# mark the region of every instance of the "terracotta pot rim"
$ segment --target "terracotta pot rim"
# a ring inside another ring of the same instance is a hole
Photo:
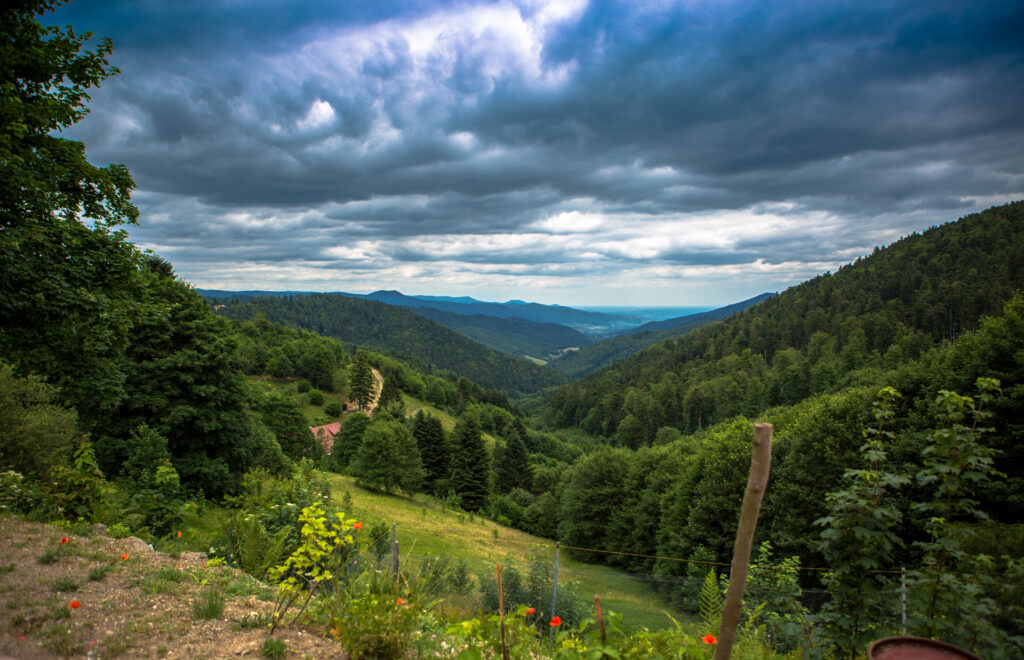
[[[923,646],[929,646],[937,650],[942,650],[958,655],[966,660],[984,660],[970,651],[950,643],[933,639],[920,637],[899,635],[901,636],[891,636],[877,640],[870,645],[868,652],[868,658],[871,660],[876,660],[876,651],[882,647],[891,646],[903,643],[916,644]]]

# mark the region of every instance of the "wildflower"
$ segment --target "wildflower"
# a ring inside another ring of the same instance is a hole
[[[122,560],[126,560],[128,559],[128,555],[124,553],[121,554],[121,558]]]
[[[69,542],[69,538],[67,536],[63,536],[60,540],[60,544],[62,544],[63,545],[68,543]]]
[[[181,531],[177,531],[177,538],[181,538],[182,535]]]
[[[353,529],[362,529],[364,523],[360,522],[356,522],[352,524]]]
[[[535,608],[531,607],[527,609],[526,612],[527,615],[531,615],[535,613],[536,612]]]
[[[709,645],[714,645],[718,642],[715,636],[711,634],[707,634],[701,638],[702,642]]]
[[[76,609],[82,606],[79,600],[75,599],[76,600],[72,600],[69,604],[70,609]]]
[[[396,602],[397,602],[398,605],[403,605],[405,604],[405,600],[402,598],[398,598]]]
[[[559,616],[555,615],[556,616],[553,616],[549,623],[551,627],[557,627],[561,625],[561,620]]]

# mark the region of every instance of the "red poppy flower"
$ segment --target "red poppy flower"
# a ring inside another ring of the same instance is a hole
[[[182,534],[181,531],[178,531],[177,534],[177,538],[181,538]]]
[[[551,627],[556,627],[560,626],[561,622],[561,620],[559,616],[555,615],[556,616],[553,616],[549,623]]]
[[[363,523],[361,522],[357,522],[352,524],[353,529],[362,529],[363,525]]]
[[[711,634],[707,634],[701,638],[702,642],[709,645],[714,645],[718,642],[715,636]]]
[[[69,604],[70,609],[76,609],[80,607],[81,603],[76,599],[72,600]]]
[[[63,536],[60,540],[60,544],[66,544],[69,542],[69,538],[67,536]]]
[[[121,558],[122,560],[126,560],[128,559],[128,555],[124,553],[121,554]]]
[[[398,605],[402,605],[405,604],[405,600],[401,598],[398,598],[396,602],[397,602]]]
[[[536,612],[535,608],[531,607],[526,610],[526,614],[529,615],[533,614]]]

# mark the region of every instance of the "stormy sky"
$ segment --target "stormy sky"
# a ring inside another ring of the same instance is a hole
[[[323,0],[79,0],[42,19],[113,38],[119,74],[92,94],[91,114],[67,135],[84,141],[93,163],[124,162],[134,174],[141,217],[131,239],[172,261],[180,276],[204,288],[367,292],[384,288],[412,294],[468,295],[487,300],[519,299],[571,305],[718,305],[785,288],[906,235],[1024,195],[1024,2],[977,2],[667,1],[348,2]]]

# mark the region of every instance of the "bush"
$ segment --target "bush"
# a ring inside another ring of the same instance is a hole
[[[311,389],[307,395],[308,402],[312,405],[317,406],[323,405],[325,399],[324,394],[320,391],[315,389]]]
[[[305,379],[302,379],[296,382],[296,389],[298,393],[305,393],[310,391],[311,385],[309,381]]]
[[[126,538],[131,535],[131,529],[126,525],[122,523],[116,523],[107,528],[107,534],[113,538],[121,539],[122,538]]]
[[[325,409],[326,414],[332,417],[336,417],[340,415],[343,411],[343,406],[340,402],[336,400],[332,400],[326,404]]]

